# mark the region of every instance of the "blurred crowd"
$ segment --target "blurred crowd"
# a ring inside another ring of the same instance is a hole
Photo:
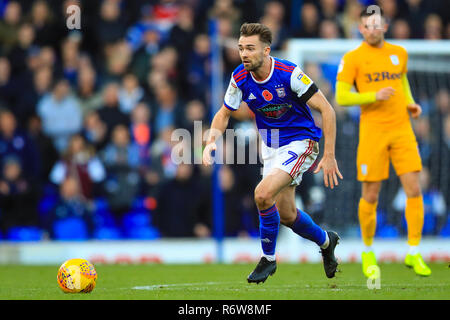
[[[437,40],[450,38],[449,12],[445,1],[429,0],[379,0],[262,1],[252,0],[84,0],[9,0],[0,3],[0,238],[14,239],[18,227],[35,226],[40,238],[69,239],[74,237],[103,239],[173,237],[210,237],[213,231],[211,169],[198,165],[176,164],[171,161],[172,150],[176,144],[171,137],[175,129],[182,128],[200,137],[209,126],[211,114],[211,40],[208,27],[208,19],[216,19],[221,40],[224,89],[228,83],[232,71],[241,62],[236,45],[240,23],[260,21],[270,27],[274,36],[272,51],[283,51],[289,38],[360,38],[357,28],[361,6],[374,3],[382,7],[390,24],[388,38]],[[258,219],[253,199],[253,189],[261,178],[259,165],[223,165],[219,174],[225,212],[225,236],[252,236],[258,233]],[[322,222],[339,227],[356,223],[356,210],[348,204],[357,202],[357,185],[345,183],[341,191],[356,198],[350,201],[326,192],[314,176],[306,174],[299,193],[301,205]],[[425,159],[437,157],[436,146],[448,153],[450,145],[449,91],[443,90],[431,104],[423,119],[415,123],[422,155]],[[347,164],[346,179],[354,179],[354,159],[356,144],[357,118],[355,114],[336,107],[340,131],[337,144],[338,157]],[[430,210],[441,217],[446,217],[449,192],[442,194],[437,189],[435,172],[424,170],[423,179]],[[311,65],[306,71],[333,101],[332,81],[321,75],[317,66]],[[81,7],[81,29],[69,30],[66,25],[67,9],[71,4]],[[254,126],[251,116],[244,108],[229,125],[234,128]],[[401,191],[389,207],[402,211]],[[437,138],[429,134],[438,122],[441,129]],[[439,234],[445,218],[433,228],[432,234]],[[449,160],[436,166],[449,172]],[[194,131],[194,121],[202,121],[202,130]],[[193,150],[195,156],[203,150]]]

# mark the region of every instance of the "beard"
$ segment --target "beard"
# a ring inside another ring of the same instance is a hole
[[[376,37],[372,38],[368,38],[367,41],[371,46],[376,46],[380,45],[383,41],[383,37]]]
[[[261,67],[263,63],[263,59],[261,59],[259,60],[254,63],[249,64],[251,65],[245,66],[244,67],[245,69],[250,72],[253,72],[257,70]]]

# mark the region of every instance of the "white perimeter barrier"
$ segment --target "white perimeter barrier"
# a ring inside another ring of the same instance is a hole
[[[102,263],[112,264],[166,263],[171,264],[212,263],[217,262],[217,243],[211,239],[200,240],[190,239],[139,241],[96,241],[74,242],[61,242],[49,241],[21,243],[0,242],[0,264],[43,265],[60,264],[69,258],[85,258],[96,264]],[[301,263],[314,263],[322,261],[318,246],[309,241],[300,239],[296,241],[281,239],[277,243],[277,254],[280,262]],[[225,239],[223,245],[223,263],[240,263],[255,262],[259,260],[261,251],[259,239]],[[405,240],[397,240],[375,239],[374,248],[379,262],[402,262],[408,248]],[[418,248],[426,261],[445,262],[450,263],[450,239],[434,238],[424,238]],[[336,255],[341,262],[360,262],[360,254],[363,247],[360,239],[342,239],[336,250]]]

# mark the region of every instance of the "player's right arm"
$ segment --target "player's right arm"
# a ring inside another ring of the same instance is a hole
[[[363,93],[351,91],[356,78],[357,66],[355,57],[351,57],[351,53],[347,53],[342,59],[339,65],[336,86],[336,93],[335,98],[337,103],[342,106],[352,106],[372,103],[378,101],[388,100],[396,91],[391,87],[387,87],[383,88],[378,91],[363,92]]]
[[[336,94],[335,98],[337,103],[342,106],[350,106],[366,104],[372,103],[377,101],[381,101],[388,100],[396,91],[391,87],[387,87],[383,88],[378,91],[360,93],[350,91],[353,85],[349,83],[341,81],[336,81]]]
[[[203,152],[203,164],[208,166],[212,164],[212,159],[211,155],[212,151],[216,150],[217,146],[215,142],[218,137],[222,136],[228,125],[229,120],[232,112],[233,112],[224,105],[223,105],[215,115],[212,122],[207,141],[206,146]]]
[[[225,94],[224,101],[223,105],[215,115],[212,122],[208,137],[206,146],[204,150],[202,159],[204,165],[211,165],[213,161],[212,162],[211,152],[217,149],[216,139],[223,135],[228,125],[229,119],[232,113],[233,112],[239,109],[242,99],[242,92],[236,83],[232,75],[229,85]]]

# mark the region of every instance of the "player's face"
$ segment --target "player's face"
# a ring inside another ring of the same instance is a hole
[[[270,47],[266,46],[263,42],[261,42],[258,35],[248,36],[249,37],[241,36],[239,39],[238,45],[240,57],[245,69],[248,71],[256,71],[262,66],[264,59],[270,52]]]
[[[361,18],[361,22],[359,28],[359,30],[363,36],[365,41],[372,46],[376,46],[381,44],[384,40],[384,34],[387,30],[388,25],[385,22],[383,18],[375,14],[371,16]]]

